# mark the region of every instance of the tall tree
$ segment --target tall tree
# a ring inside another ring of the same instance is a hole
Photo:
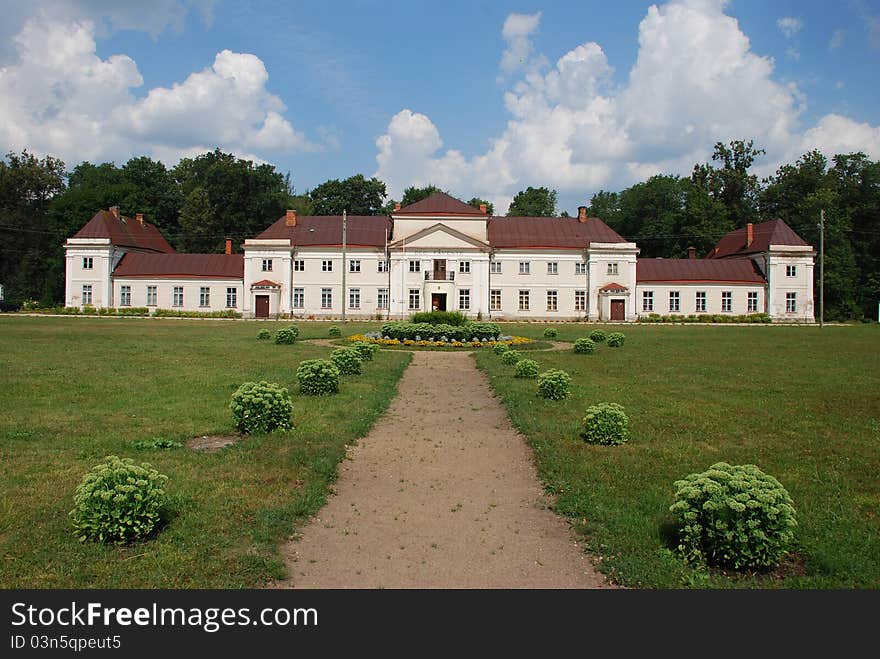
[[[486,205],[487,212],[490,216],[494,214],[494,205],[490,202],[486,200],[477,197],[473,197],[466,203],[469,205],[478,208],[482,205]]]
[[[211,203],[208,192],[202,187],[196,187],[187,195],[180,212],[179,220],[182,233],[180,244],[182,251],[193,252],[204,251],[206,245],[211,246],[214,242],[213,233],[216,229],[215,222],[217,214]]]
[[[527,189],[519,192],[515,195],[507,211],[507,216],[556,217],[557,191],[544,187],[538,188],[528,187]]]
[[[699,185],[714,199],[721,202],[727,210],[728,217],[737,228],[744,226],[749,222],[755,222],[758,216],[758,196],[760,192],[760,183],[757,177],[748,171],[758,157],[766,152],[762,149],[755,148],[753,141],[735,140],[726,145],[719,141],[715,144],[712,160],[721,165],[701,164],[695,165],[691,179],[694,184]]]
[[[442,190],[432,184],[429,184],[423,187],[419,187],[411,186],[405,189],[400,203],[402,207],[415,203],[424,199],[437,192],[442,192]]]
[[[341,181],[337,179],[329,180],[315,187],[309,194],[315,215],[340,215],[344,210],[353,215],[375,215],[383,211],[383,201],[387,195],[385,183],[375,178],[366,179],[362,174],[358,174]]]

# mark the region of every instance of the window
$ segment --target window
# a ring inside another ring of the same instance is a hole
[[[209,287],[200,287],[200,292],[199,305],[202,307],[206,307],[210,306],[210,291]]]
[[[421,272],[421,260],[409,260],[409,272]]]
[[[586,311],[586,291],[582,290],[576,290],[574,294],[574,305],[575,311]]]
[[[797,313],[797,292],[787,292],[786,295],[786,313]]]
[[[587,264],[582,262],[576,262],[575,265],[575,275],[585,275],[587,270]]]
[[[530,274],[530,263],[528,262],[519,262],[519,274],[523,274],[526,275]]]
[[[696,312],[706,312],[706,291],[696,291],[695,308]]]
[[[491,289],[490,292],[490,311],[501,311],[502,307],[501,289]]]
[[[321,288],[321,309],[332,309],[332,289],[328,288]]]
[[[749,313],[757,312],[758,308],[758,294],[755,290],[747,293],[747,302],[748,304],[747,309]]]
[[[797,275],[797,266],[795,265],[787,265],[786,268],[786,276],[789,277],[796,277]]]
[[[470,310],[470,289],[459,289],[459,310]]]
[[[131,306],[131,287],[128,285],[124,285],[120,287],[120,306]]]
[[[518,299],[519,301],[519,311],[529,311],[529,290],[520,290]]]
[[[333,261],[325,260],[326,261],[321,261],[321,272],[333,272]]]
[[[82,285],[82,303],[85,305],[92,305],[92,285]]]
[[[226,292],[226,308],[237,308],[237,289],[234,287],[227,287]]]
[[[490,274],[502,274],[502,265],[500,261],[490,261]]]
[[[388,272],[390,268],[389,267],[389,261],[384,259],[377,262],[377,272]]]
[[[471,261],[459,261],[459,273],[464,274],[469,274],[471,271]]]
[[[377,292],[377,309],[389,309],[389,297],[387,288],[379,288]]]
[[[90,270],[93,269],[93,257],[83,257],[82,260],[82,268]]]
[[[174,286],[173,289],[173,302],[172,306],[177,307],[183,307],[183,286]]]
[[[721,312],[732,312],[732,292],[728,291],[723,291],[721,294]]]
[[[554,275],[558,274],[558,262],[547,262],[547,275]]]
[[[361,272],[361,260],[349,260],[349,273],[357,273]]]
[[[273,260],[264,258],[262,261],[262,271],[268,272],[273,270]]]
[[[680,291],[669,291],[669,312],[680,312]]]
[[[293,289],[293,308],[301,309],[304,308],[304,288],[298,287]]]
[[[354,309],[360,309],[360,288],[350,288],[349,291],[349,308]]]
[[[607,266],[607,274],[610,275],[618,275],[618,263],[614,262],[616,263],[608,263]]]
[[[408,301],[410,310],[416,310],[420,309],[420,289],[409,289],[409,296]]]
[[[653,303],[653,291],[643,291],[643,312],[652,312],[654,308]]]
[[[146,301],[147,306],[157,306],[157,286],[147,286],[146,298],[147,302]]]
[[[305,272],[305,267],[304,260],[298,259],[299,260],[294,260],[293,264],[293,268],[294,272]]]
[[[547,311],[558,311],[558,294],[556,290],[547,290]]]

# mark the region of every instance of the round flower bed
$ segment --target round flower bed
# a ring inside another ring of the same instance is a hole
[[[347,337],[348,342],[356,343],[365,343],[380,346],[396,347],[400,346],[430,348],[491,348],[498,355],[512,347],[530,344],[532,339],[520,336],[508,336],[502,335],[493,340],[460,340],[451,338],[447,336],[431,336],[427,338],[421,336],[411,339],[399,339],[376,332],[358,334]]]

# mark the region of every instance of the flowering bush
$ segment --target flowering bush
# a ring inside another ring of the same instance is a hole
[[[297,375],[300,392],[307,395],[326,395],[337,393],[339,388],[340,371],[334,362],[329,360],[314,359],[301,361],[297,369]]]
[[[339,348],[332,351],[329,358],[335,363],[341,374],[346,375],[357,375],[361,373],[361,367],[362,361],[356,349],[352,348]]]
[[[513,365],[522,359],[522,354],[518,351],[513,349],[509,349],[509,350],[501,354],[501,361],[505,364],[509,365]]]
[[[600,329],[596,329],[590,333],[589,338],[596,343],[600,343],[605,341],[607,337],[606,332]]]
[[[623,346],[625,339],[625,335],[620,332],[613,332],[607,335],[607,345],[610,347],[619,347]]]
[[[595,344],[591,339],[587,338],[580,338],[575,341],[574,346],[574,352],[580,354],[590,354],[594,353],[595,349]]]
[[[522,359],[515,364],[515,377],[522,378],[535,378],[538,374],[538,364],[535,360],[527,359]]]
[[[606,403],[602,402],[588,407],[583,422],[584,429],[580,436],[589,443],[594,443],[606,445],[616,445],[624,443],[628,437],[628,418],[623,407],[615,403]]]
[[[290,429],[290,417],[293,409],[291,400],[287,389],[277,384],[264,381],[243,383],[232,395],[230,406],[236,427],[242,432],[249,433],[267,433],[279,429]]]
[[[351,348],[357,352],[362,361],[372,361],[374,354],[379,349],[377,344],[364,341],[352,343]]]
[[[330,326],[328,329],[328,335],[331,337],[340,337],[341,335],[341,331],[338,326],[333,325],[335,326]]]
[[[272,338],[272,334],[270,330],[266,328],[263,328],[258,331],[257,338],[259,340],[267,340]]]
[[[147,463],[136,465],[130,460],[108,455],[103,462],[86,474],[76,490],[74,498],[74,508],[69,514],[72,520],[76,536],[82,541],[93,540],[103,543],[125,544],[148,536],[167,519],[169,501],[164,488],[168,479]]]
[[[511,349],[506,343],[495,343],[493,347],[493,352],[497,355],[501,355]]]
[[[294,326],[280,329],[276,331],[275,338],[275,344],[293,344],[296,340],[298,338],[299,332],[298,328]]]
[[[721,462],[713,465],[705,472],[692,474],[674,484],[676,490],[675,501],[669,510],[674,515],[679,531],[677,550],[687,561],[737,569],[766,569],[776,566],[792,544],[797,523],[795,510],[788,492],[777,480],[754,465],[732,465]]]
[[[571,377],[567,372],[557,369],[550,369],[538,375],[538,394],[543,397],[552,400],[561,400],[567,397],[570,392]]]
[[[558,337],[558,332],[556,328],[548,327],[543,330],[543,335],[545,338],[554,339]]]
[[[401,340],[418,340],[432,338],[438,338],[444,336],[451,340],[466,341],[480,340],[484,339],[489,340],[494,339],[501,334],[500,327],[496,324],[491,323],[471,322],[459,326],[443,324],[416,323],[396,321],[382,324],[381,333],[383,337],[394,338]]]

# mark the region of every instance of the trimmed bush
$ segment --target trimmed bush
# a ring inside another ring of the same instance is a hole
[[[293,344],[296,340],[298,338],[299,332],[298,328],[294,326],[280,329],[275,332],[275,344]]]
[[[522,359],[522,355],[518,350],[511,349],[501,354],[501,361],[505,364],[509,365],[513,365]]]
[[[535,360],[527,359],[522,359],[515,364],[515,377],[522,378],[535,378],[538,374],[538,364]]]
[[[795,510],[788,492],[775,478],[763,472],[756,465],[734,465],[718,462],[702,473],[691,474],[674,484],[676,490],[675,501],[669,510],[674,515],[678,528],[678,551],[688,562],[738,569],[768,569],[776,566],[792,544],[797,523]]]
[[[439,325],[462,326],[469,322],[467,318],[463,313],[456,311],[432,311],[430,312],[421,312],[413,314],[409,319],[411,323]]]
[[[346,375],[359,375],[361,372],[361,367],[362,361],[357,350],[353,348],[345,347],[333,350],[330,355],[330,359],[335,363],[341,374]]]
[[[338,326],[333,325],[335,326],[330,326],[328,329],[328,335],[331,337],[340,337],[342,333]]]
[[[230,406],[236,426],[241,432],[250,433],[267,433],[279,429],[285,430],[291,427],[290,419],[293,409],[292,403],[287,389],[277,384],[264,381],[243,383],[232,395]]]
[[[375,353],[380,347],[376,344],[363,341],[358,341],[349,346],[357,352],[362,361],[372,361]]]
[[[592,331],[589,336],[590,339],[595,342],[598,343],[604,342],[606,340],[607,336],[605,331],[598,329]]]
[[[556,328],[552,327],[548,327],[544,329],[543,334],[544,337],[550,339],[554,339],[558,337],[558,332]]]
[[[570,392],[571,377],[567,372],[557,369],[550,369],[538,375],[538,394],[546,399],[555,400],[561,400],[567,397]]]
[[[494,354],[498,355],[502,355],[502,354],[507,352],[512,348],[507,344],[502,343],[498,343],[493,346],[493,350]]]
[[[169,502],[164,488],[168,478],[157,471],[148,463],[136,464],[130,459],[109,456],[86,474],[76,490],[74,498],[75,507],[69,514],[72,520],[76,536],[82,541],[91,540],[103,543],[125,544],[147,537],[167,520]]]
[[[583,422],[584,429],[580,436],[589,443],[608,445],[619,445],[628,440],[628,418],[622,406],[615,403],[607,403],[603,402],[588,407]]]
[[[272,334],[270,330],[266,328],[264,328],[258,331],[257,338],[259,340],[267,340],[272,338]]]
[[[574,344],[574,352],[580,354],[591,354],[595,352],[595,344],[591,339],[587,338],[578,338]]]
[[[624,345],[625,339],[625,335],[620,332],[613,332],[607,335],[607,345],[610,347],[620,347]]]
[[[500,327],[493,323],[469,322],[461,326],[396,321],[382,324],[381,335],[390,339],[396,339],[400,341],[409,340],[420,340],[432,337],[436,338],[445,336],[451,341],[469,342],[475,339],[479,341],[496,339],[501,333]]]
[[[296,371],[300,392],[307,395],[327,395],[337,393],[339,389],[340,370],[332,360],[313,359],[301,361]]]

